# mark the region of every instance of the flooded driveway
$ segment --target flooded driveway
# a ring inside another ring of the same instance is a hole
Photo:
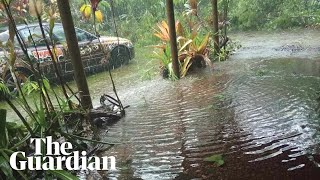
[[[304,31],[280,33],[251,33],[233,34],[234,39],[238,39],[243,47],[232,56],[229,61],[217,63],[214,72],[207,69],[176,82],[159,79],[140,82],[128,74],[122,79],[118,78],[119,88],[119,93],[125,105],[130,105],[125,118],[101,133],[102,138],[109,141],[119,141],[124,142],[104,154],[117,156],[118,171],[109,174],[109,179],[144,179],[148,180],[157,179],[317,179],[320,174],[320,130],[320,121],[317,110],[320,87],[320,43],[320,32],[310,31]],[[222,154],[226,163],[222,167],[216,167],[213,163],[204,162],[203,158],[216,154]]]

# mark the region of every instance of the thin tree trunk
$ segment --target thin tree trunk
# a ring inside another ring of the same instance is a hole
[[[173,0],[166,0],[166,6],[168,22],[170,37],[171,50],[172,60],[173,70],[174,74],[178,79],[180,78],[179,65],[178,57],[177,42],[175,25],[175,21],[173,4]]]
[[[6,131],[6,119],[7,111],[4,109],[0,109],[0,131],[2,134],[1,133],[0,143],[0,147],[2,148],[6,148],[8,144],[8,139]]]
[[[77,40],[73,21],[70,8],[69,0],[57,0],[58,7],[64,30],[67,42],[68,50],[70,54],[71,61],[74,69],[74,75],[75,79],[80,95],[81,104],[83,108],[87,109],[91,109],[92,107],[92,103],[88,86],[85,73],[83,64],[82,62],[78,44],[78,40]]]
[[[220,44],[220,48],[223,47],[225,52],[226,50],[226,45],[229,39],[228,40],[227,33],[227,28],[228,16],[229,0],[224,0],[224,41],[225,42],[222,47],[222,44]]]
[[[217,0],[212,0],[211,3],[212,1],[213,15],[212,13],[213,17],[213,31],[214,47],[216,55],[218,52],[219,54],[219,35],[218,18],[218,5]]]

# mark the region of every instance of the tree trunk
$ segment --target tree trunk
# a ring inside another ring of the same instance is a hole
[[[213,34],[214,44],[215,54],[218,54],[219,52],[219,34],[218,17],[218,5],[217,0],[212,0],[211,3],[212,1],[213,15],[212,13],[213,17],[213,30],[214,36]]]
[[[6,117],[7,111],[4,109],[0,109],[0,130],[1,134],[0,141],[0,148],[3,148],[1,149],[7,148],[8,143],[8,139],[6,131]]]
[[[57,0],[57,2],[65,34],[69,53],[70,53],[70,56],[74,71],[74,76],[78,89],[80,96],[81,104],[83,108],[87,109],[91,109],[92,107],[92,103],[88,86],[85,73],[83,64],[82,62],[78,44],[78,41],[76,35],[73,21],[70,8],[69,0]]]
[[[180,78],[179,65],[178,57],[177,42],[175,25],[175,21],[173,4],[173,0],[166,0],[166,6],[168,22],[170,37],[171,50],[172,60],[173,70],[174,74],[178,79]]]
[[[226,45],[229,39],[228,40],[227,34],[227,30],[228,14],[228,10],[229,2],[228,0],[224,0],[224,38],[225,42],[222,46],[222,44],[220,44],[220,48],[223,47],[225,52],[226,49]]]

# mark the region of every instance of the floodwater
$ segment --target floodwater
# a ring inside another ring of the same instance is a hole
[[[118,170],[109,174],[109,179],[144,179],[149,180],[156,179],[317,179],[320,174],[320,144],[320,121],[317,110],[320,87],[320,55],[320,34],[316,31],[306,31],[270,33],[246,33],[236,34],[232,36],[241,42],[242,46],[227,62],[216,63],[214,71],[207,69],[176,82],[159,79],[141,82],[129,80],[131,78],[118,79],[120,96],[125,105],[130,105],[125,118],[108,128],[108,131],[102,131],[101,136],[103,140],[123,142],[103,155],[116,155]],[[216,154],[222,154],[226,163],[222,167],[216,167],[213,163],[204,162],[203,158]]]
[[[320,88],[320,33],[312,30],[264,33],[258,32],[231,34],[231,38],[240,42],[242,48],[238,50],[225,62],[215,63],[214,71],[207,68],[175,82],[164,80],[159,77],[152,80],[141,81],[137,61],[113,72],[120,97],[124,105],[131,105],[126,111],[126,116],[118,122],[101,130],[101,139],[110,142],[122,142],[109,151],[103,153],[104,156],[116,156],[117,162],[117,170],[109,173],[108,179],[143,179],[148,180],[179,179],[183,180],[194,179],[301,179],[317,179],[320,175],[320,119],[317,111]],[[99,106],[99,96],[105,93],[112,94],[112,88],[106,72],[88,78],[91,92],[94,96],[94,105]],[[208,162],[204,162],[203,158],[221,153],[226,163],[220,167]]]

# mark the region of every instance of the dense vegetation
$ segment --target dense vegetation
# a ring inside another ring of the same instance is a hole
[[[1,95],[18,115],[24,126],[14,123],[7,123],[4,114],[0,124],[5,124],[9,127],[2,127],[2,131],[9,131],[0,140],[5,143],[0,144],[0,148],[7,151],[0,151],[0,163],[7,166],[0,171],[0,180],[3,175],[13,178],[18,177],[27,177],[45,176],[41,174],[32,174],[28,173],[16,174],[9,170],[7,157],[14,150],[29,148],[25,144],[26,140],[35,135],[41,137],[54,134],[58,138],[62,136],[69,141],[84,140],[84,138],[69,133],[67,120],[70,115],[80,115],[72,119],[78,123],[72,131],[80,135],[86,135],[92,132],[82,132],[83,128],[94,126],[92,122],[85,122],[87,113],[79,105],[79,100],[75,98],[77,94],[72,91],[65,82],[61,82],[61,88],[65,97],[59,97],[55,91],[51,89],[43,74],[34,74],[37,82],[27,82],[23,87],[16,81],[19,93],[18,97],[12,97],[4,82],[0,81]],[[163,72],[170,76],[171,59],[168,44],[169,40],[164,32],[168,32],[166,23],[165,4],[165,0],[114,0],[108,1],[102,0],[93,19],[85,7],[90,5],[89,0],[71,0],[71,4],[75,25],[91,32],[98,32],[102,34],[113,35],[117,32],[119,36],[132,40],[136,46],[144,46],[159,45],[159,38],[162,54],[157,54],[160,58]],[[230,23],[229,28],[235,30],[293,28],[317,27],[320,23],[320,0],[281,0],[277,1],[265,0],[219,0],[219,21],[228,20]],[[208,56],[207,46],[210,46],[210,35],[212,20],[211,0],[194,1],[197,8],[193,8],[189,0],[174,0],[176,18],[179,22],[177,33],[182,38],[178,41],[181,78],[185,76],[188,70],[192,68],[192,62],[200,62],[199,66],[202,67],[205,60],[211,62]],[[0,15],[1,27],[6,27],[9,19],[13,22],[13,16],[17,23],[48,21],[52,23],[60,21],[54,0],[44,0],[43,2],[50,5],[44,7],[43,14],[32,15],[32,10],[27,11],[27,1],[11,0],[11,4],[4,3],[10,1],[2,0]],[[33,90],[41,101],[32,108],[25,96],[31,93]],[[23,117],[12,102],[12,98],[19,102],[28,115],[28,118]],[[12,43],[5,43],[7,47],[14,56],[14,47]],[[28,58],[27,48],[24,43],[19,44]],[[13,65],[17,57],[11,56],[9,61]],[[14,67],[9,67],[14,78],[16,74]],[[79,142],[72,142],[80,149],[84,149]],[[194,28],[197,22],[201,24],[201,29]],[[16,29],[10,33],[12,42]],[[22,130],[18,136],[14,132],[10,134],[10,130],[16,132]],[[223,11],[228,10],[228,17],[223,17],[227,13]],[[5,4],[8,12],[4,12]],[[224,10],[226,3],[229,7]],[[84,141],[93,141],[88,138]],[[53,104],[53,99],[58,105]],[[57,58],[52,55],[51,59]]]
[[[30,1],[27,6],[27,1],[13,1],[1,0],[0,5],[1,18],[4,24],[9,24],[9,36],[7,40],[0,43],[1,52],[6,55],[1,57],[1,61],[4,62],[3,67],[9,70],[9,74],[3,73],[0,78],[0,98],[5,101],[18,116],[21,122],[7,122],[6,115],[6,110],[0,108],[0,122],[1,126],[0,147],[0,179],[51,179],[55,177],[62,179],[76,179],[75,172],[71,173],[66,171],[52,169],[48,171],[31,171],[31,169],[19,170],[10,167],[11,157],[14,152],[22,151],[26,152],[27,156],[32,156],[36,148],[30,143],[30,138],[51,136],[54,141],[61,140],[71,142],[76,150],[89,150],[90,146],[98,148],[98,144],[108,145],[108,148],[113,146],[113,144],[97,141],[96,130],[96,125],[93,117],[89,111],[89,107],[85,107],[79,97],[80,92],[75,92],[66,82],[61,73],[61,69],[59,65],[59,59],[56,52],[56,45],[53,39],[53,29],[58,18],[57,4],[53,1],[44,1],[40,0]],[[37,49],[37,38],[41,39],[44,43],[50,55],[51,61],[54,67],[54,71],[59,80],[58,90],[53,90],[40,66],[41,61],[37,61],[30,53],[28,44],[31,44],[33,48]],[[17,24],[30,22],[38,23],[42,35],[34,35],[29,32],[27,40],[23,39],[20,31],[18,31]],[[20,78],[22,73],[17,66],[19,57],[16,50],[19,46],[24,58],[20,60],[30,67],[31,76],[27,78]],[[4,80],[3,75],[7,76],[10,74],[15,84],[15,88],[10,89],[7,81]],[[49,21],[49,32],[46,36],[43,24],[44,21]],[[39,148],[43,156],[47,150],[43,144]],[[112,99],[116,102],[121,102],[105,94],[104,100]],[[19,161],[26,160],[26,156],[17,156]],[[47,163],[45,159],[39,161],[39,166]],[[97,13],[97,20],[101,22],[102,15]],[[61,13],[61,5],[70,6],[67,4],[58,4]],[[62,92],[63,96],[58,96]],[[58,1],[64,3],[67,1]],[[32,100],[26,98],[29,96]],[[109,111],[105,109],[104,113]],[[100,43],[100,47],[104,46]]]
[[[320,25],[320,13],[318,10],[320,7],[320,0],[281,0],[277,1],[267,0],[228,0],[229,4],[228,13],[228,19],[230,22],[230,28],[234,30],[265,30],[283,28],[295,28],[314,27]],[[118,29],[121,36],[126,37],[141,45],[148,45],[153,44],[156,39],[153,35],[152,29],[156,28],[156,24],[166,18],[165,11],[165,0],[147,0],[129,0],[125,1],[119,0],[114,0],[115,14],[117,19]],[[210,0],[202,0],[197,2],[199,7],[198,16],[205,21],[209,23],[211,22],[211,5]],[[99,6],[104,13],[105,19],[101,27],[108,33],[113,33],[114,27],[111,20],[111,9],[105,6]],[[189,0],[174,0],[177,19],[182,20],[183,18],[183,12],[190,10],[186,4],[187,4]],[[75,16],[81,19],[79,9],[84,1],[82,0],[73,0],[73,5]],[[226,0],[219,0],[220,20],[224,19],[223,17],[223,6]],[[84,24],[78,21],[78,26],[89,28],[87,24]]]
[[[318,10],[320,7],[320,0],[277,0],[279,1],[265,0],[219,0],[220,20],[224,19],[223,14],[223,6],[226,1],[229,3],[228,14],[228,19],[230,22],[230,28],[234,30],[265,30],[282,28],[311,27],[317,27],[320,23],[320,13]],[[165,8],[165,0],[129,0],[125,1],[121,0],[113,0],[115,17],[116,17],[117,27],[120,36],[125,37],[140,45],[152,45],[158,39],[153,36],[152,30],[156,28],[156,24],[166,19]],[[108,0],[102,0],[99,5],[98,9],[102,12],[104,21],[98,25],[101,34],[114,34],[115,28],[112,19],[112,12]],[[89,20],[81,15],[80,9],[83,4],[89,4],[89,0],[71,0],[72,10],[76,26],[86,29],[93,32],[93,23],[83,23]],[[211,23],[211,0],[202,0],[197,2],[199,7],[198,16],[208,23]],[[190,10],[187,4],[189,0],[174,0],[177,20],[183,19],[183,13]],[[30,22],[36,20],[24,13],[22,17],[26,17],[27,21]],[[22,10],[22,1],[16,1],[15,6]],[[3,12],[0,12],[0,18],[2,23],[5,21]],[[45,2],[51,2],[51,0],[46,0]],[[19,22],[24,22],[21,18]],[[89,21],[93,21],[91,17]]]

